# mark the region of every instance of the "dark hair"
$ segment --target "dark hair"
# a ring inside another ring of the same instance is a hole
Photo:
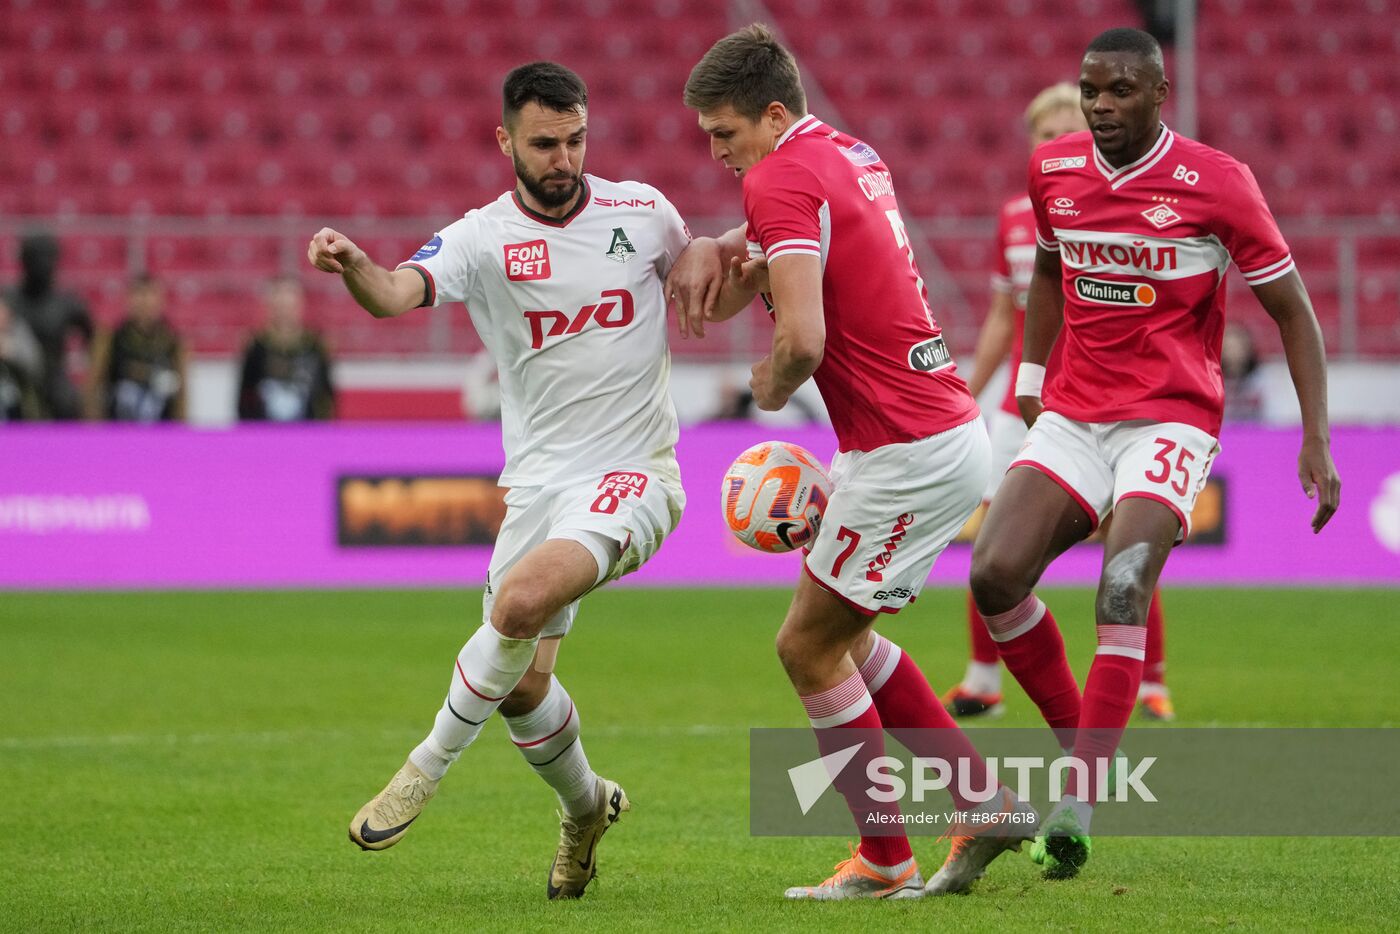
[[[1165,72],[1161,46],[1152,35],[1140,29],[1121,27],[1104,31],[1092,40],[1086,50],[1085,55],[1098,52],[1113,53],[1128,53],[1140,56],[1153,67],[1159,77],[1164,76]]]
[[[739,114],[755,121],[771,102],[780,102],[795,116],[806,113],[806,99],[796,61],[790,52],[779,43],[770,29],[762,24],[753,24],[718,41],[692,70],[684,88],[684,102],[687,107],[703,111],[729,105]]]
[[[559,112],[567,112],[587,107],[587,89],[582,79],[573,71],[554,62],[538,61],[519,66],[508,73],[503,86],[503,124],[509,129],[526,103],[535,102],[543,107]]]
[[[19,241],[19,249],[21,261],[25,263],[29,262],[31,257],[36,259],[42,257],[56,260],[60,252],[59,240],[52,233],[44,229],[29,229],[23,233]]]

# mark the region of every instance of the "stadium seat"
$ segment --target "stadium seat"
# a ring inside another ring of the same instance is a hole
[[[299,217],[297,237],[320,220],[427,217],[443,224],[508,187],[511,173],[494,146],[500,77],[519,61],[551,56],[581,67],[593,94],[591,171],[642,178],[659,186],[684,213],[710,225],[738,218],[738,187],[714,164],[679,95],[692,63],[731,24],[710,8],[667,0],[505,0],[341,0],[328,23],[326,0],[132,0],[85,3],[80,14],[31,0],[0,0],[0,174],[22,183],[0,187],[0,211],[7,216]],[[1130,0],[1077,0],[1071,15],[1020,0],[937,0],[936,15],[920,0],[770,0],[764,6],[798,56],[822,115],[871,140],[896,173],[902,210],[912,217],[975,227],[1023,183],[1021,110],[1035,90],[1072,72],[1087,35],[1138,18]],[[1400,7],[1392,0],[1220,0],[1200,13],[1200,138],[1250,163],[1278,214],[1317,218],[1400,213],[1400,114],[1391,102],[1400,92]],[[934,237],[937,263],[979,315],[985,295],[986,256],[968,254],[960,244],[979,237]],[[219,311],[197,325],[200,348],[229,353],[241,342],[244,324],[238,313]],[[238,283],[194,282],[200,307],[235,310]],[[343,352],[380,351],[388,333],[360,325],[341,338]],[[405,349],[471,332],[460,316],[434,332],[403,330]],[[284,254],[258,247],[238,269],[245,278],[274,271]],[[191,244],[170,253],[170,261],[194,275],[197,253]],[[1363,338],[1396,347],[1381,321],[1362,328]],[[1335,255],[1307,260],[1310,268],[1335,270]],[[591,61],[572,52],[582,43],[597,54]],[[1326,294],[1318,307],[1336,309],[1335,294]]]

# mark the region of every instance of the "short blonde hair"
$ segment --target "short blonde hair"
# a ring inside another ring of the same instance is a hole
[[[1030,129],[1044,116],[1062,109],[1079,111],[1080,101],[1080,91],[1076,86],[1068,82],[1061,82],[1048,87],[1039,92],[1026,109],[1024,117],[1026,128]]]

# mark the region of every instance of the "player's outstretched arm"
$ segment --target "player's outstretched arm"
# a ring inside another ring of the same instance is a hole
[[[968,381],[969,391],[974,398],[980,395],[996,369],[1009,354],[1014,334],[1014,306],[1011,294],[997,290],[994,294],[985,320],[979,334],[974,354],[972,378]]]
[[[1303,441],[1298,463],[1298,475],[1307,497],[1319,500],[1311,525],[1316,534],[1323,528],[1339,506],[1341,482],[1331,456],[1327,396],[1325,351],[1321,331],[1305,287],[1295,269],[1280,278],[1253,288],[1255,295],[1279,328],[1288,366],[1299,402],[1302,417]]]
[[[746,225],[739,225],[718,238],[725,275],[715,306],[709,320],[727,320],[751,305],[759,293],[769,291],[767,259],[763,256],[749,259]]]
[[[714,238],[694,238],[677,259],[668,274],[664,286],[665,296],[675,310],[681,339],[687,339],[692,333],[698,338],[704,338],[704,323],[712,314],[724,277],[724,270],[719,243]]]
[[[681,255],[668,275],[665,287],[666,296],[675,306],[681,337],[686,338],[692,334],[703,339],[705,322],[728,320],[753,302],[758,288],[749,289],[747,281],[734,267],[734,261],[746,258],[745,226],[741,225],[716,238],[695,238]]]
[[[1063,297],[1059,253],[1037,247],[1034,270],[1028,292],[1026,318],[1024,328],[1022,361],[1015,379],[1017,404],[1027,425],[1033,425],[1043,408],[1041,393],[1046,364],[1063,322]]]
[[[308,259],[315,268],[340,275],[352,297],[376,318],[395,317],[421,305],[426,297],[426,285],[421,275],[412,269],[389,270],[374,263],[365,252],[346,236],[330,228],[322,228],[311,240],[308,247]]]
[[[750,385],[756,405],[762,410],[773,411],[781,409],[796,389],[816,372],[824,356],[825,326],[822,292],[821,258],[805,253],[790,253],[778,257],[768,270],[774,310],[775,329],[771,354],[754,366]]]

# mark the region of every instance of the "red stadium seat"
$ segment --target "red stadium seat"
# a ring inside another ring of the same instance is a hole
[[[652,181],[691,217],[730,221],[739,213],[739,187],[714,163],[679,94],[692,64],[731,24],[714,8],[665,0],[470,0],[341,0],[330,18],[325,0],[131,0],[85,3],[77,15],[62,5],[0,0],[0,176],[19,182],[0,187],[0,211],[8,216],[117,215],[223,218],[300,216],[298,235],[318,221],[427,216],[444,223],[501,192],[512,179],[493,142],[503,73],[523,60],[554,57],[580,68],[593,94],[590,170]],[[869,139],[896,172],[902,209],[913,218],[984,219],[1023,182],[1025,151],[1020,120],[1028,97],[1053,80],[1071,79],[1085,39],[1101,28],[1138,20],[1130,0],[1083,0],[1056,11],[1025,0],[769,0],[765,7],[798,56],[822,115]],[[1250,163],[1278,213],[1315,217],[1400,213],[1400,54],[1396,0],[1224,0],[1202,6],[1200,18],[1200,138]],[[229,352],[246,326],[247,281],[280,268],[285,254],[256,247],[236,268],[241,280],[190,280],[195,307],[215,310],[197,322],[200,349]],[[427,326],[385,330],[346,320],[341,350],[427,349]],[[938,260],[979,313],[985,294],[985,259],[938,239]],[[204,260],[192,241],[169,256],[190,277]],[[1384,323],[1367,318],[1362,339],[1396,347]],[[1335,270],[1336,256],[1308,257],[1308,273]],[[454,347],[471,328],[455,318],[447,332]],[[1365,314],[1378,315],[1395,290],[1383,290]],[[1335,311],[1335,286],[1318,303]]]

